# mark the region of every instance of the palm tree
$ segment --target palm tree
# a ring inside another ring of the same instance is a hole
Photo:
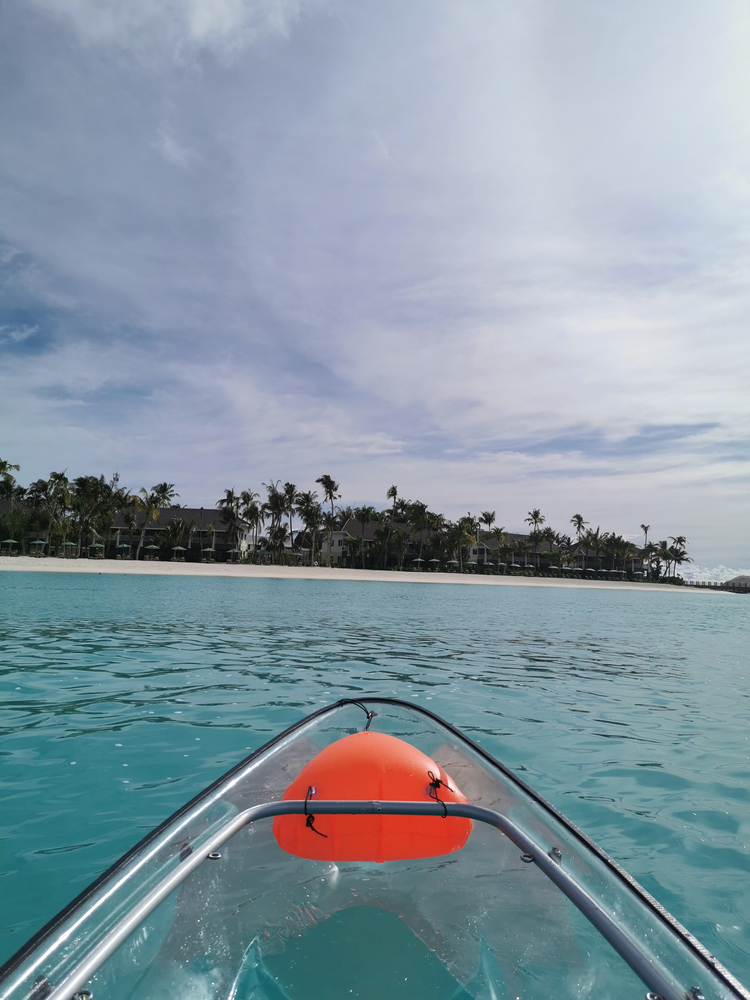
[[[103,476],[83,476],[75,479],[73,485],[71,508],[75,516],[78,528],[77,554],[80,555],[84,543],[92,533],[97,534],[106,532],[107,526],[114,518],[112,507],[113,492],[112,485],[107,483]]]
[[[337,506],[336,510],[338,517],[340,526],[343,527],[349,519],[355,519],[355,514],[354,509],[349,505],[345,507]]]
[[[335,512],[326,511],[322,513],[322,523],[326,531],[328,538],[328,559],[327,564],[330,568],[332,557],[332,536],[333,532],[338,526],[338,521]]]
[[[241,497],[237,495],[233,489],[225,489],[225,493],[224,497],[217,501],[216,506],[220,509],[222,520],[227,526],[226,542],[231,548],[233,541],[237,540],[240,523],[240,510],[242,502]]]
[[[573,547],[572,540],[569,536],[562,534],[557,534],[555,540],[557,550],[556,555],[557,564],[561,567],[570,564],[572,552]]]
[[[138,560],[145,539],[145,535],[149,520],[156,522],[162,509],[171,505],[171,501],[178,495],[174,491],[174,484],[162,483],[152,488],[150,492],[143,488],[139,490],[140,496],[137,500],[137,506],[144,515],[136,556]]]
[[[651,525],[641,524],[640,527],[644,534],[644,547],[648,545],[648,535]]]
[[[399,571],[403,569],[403,563],[408,541],[408,536],[400,527],[394,527],[391,535],[390,542],[397,559]]]
[[[653,543],[649,543],[644,546],[642,556],[642,563],[646,571],[646,575],[650,580],[654,573],[654,566],[657,554],[657,548]]]
[[[589,522],[585,521],[581,514],[574,514],[570,522],[573,526],[578,540],[580,541],[584,528]]]
[[[605,554],[609,556],[610,564],[610,569],[615,570],[620,559],[624,563],[627,551],[631,548],[630,543],[625,540],[623,536],[612,532],[602,534],[602,547]]]
[[[684,536],[676,536],[678,537],[673,539],[673,545],[672,549],[674,570],[673,575],[676,576],[677,567],[685,563],[693,561],[688,556],[684,545],[686,540],[685,540]]]
[[[122,518],[128,534],[129,545],[128,552],[128,559],[132,558],[132,549],[133,537],[137,528],[138,514],[140,510],[140,500],[138,496],[132,494],[127,497],[119,508],[119,513]]]
[[[334,501],[340,498],[339,489],[339,485],[330,475],[323,475],[316,480],[323,490],[325,502],[330,502],[331,507],[330,516],[325,522],[328,532],[328,565],[330,568],[332,555],[332,534],[335,527],[335,523]]]
[[[267,499],[262,508],[264,516],[269,515],[271,524],[268,533],[268,545],[273,557],[278,550],[278,534],[276,530],[281,526],[286,512],[286,503],[280,480],[276,482],[272,480],[268,483],[264,483],[267,493]]]
[[[46,532],[46,541],[47,551],[51,553],[51,543],[53,537],[67,532],[66,527],[67,516],[72,504],[71,485],[64,472],[58,473],[52,472],[48,480],[40,479],[30,485],[26,494],[27,500],[38,513],[43,528]]]
[[[586,558],[591,550],[598,563],[602,542],[602,537],[600,533],[600,528],[598,525],[595,530],[589,529],[584,535],[582,539],[582,544],[584,548]],[[585,567],[585,559],[584,561],[584,569]]]
[[[583,516],[579,513],[573,515],[570,522],[573,525],[576,535],[579,552],[582,548],[582,537],[584,533],[584,528],[589,522],[585,521]],[[585,560],[584,562],[584,569],[585,567]]]
[[[162,548],[169,552],[174,556],[176,547],[185,545],[189,540],[195,525],[194,520],[189,521],[180,517],[175,517],[169,523],[159,537]]]
[[[119,474],[115,473],[108,482],[102,486],[100,501],[95,513],[92,525],[92,529],[97,537],[103,541],[102,557],[106,554],[107,548],[112,538],[112,533],[116,519],[124,499],[129,491],[119,486]]]
[[[290,482],[285,482],[283,492],[285,511],[288,517],[289,525],[289,535],[292,546],[294,546],[293,521],[293,515],[297,501],[298,494],[296,485]]]
[[[242,490],[239,496],[239,515],[246,531],[253,531],[253,558],[257,548],[259,531],[263,521],[262,505],[258,504],[259,495],[251,490]]]
[[[661,575],[660,571],[663,563],[664,571],[663,575],[665,578],[669,576],[669,572],[673,557],[672,551],[667,540],[660,540],[656,545],[656,549],[655,554],[656,558],[655,563],[655,573],[657,580]]]
[[[399,503],[397,486],[391,485],[387,491],[387,498],[392,501],[387,531],[386,531],[381,552],[383,559],[383,568],[387,568],[389,545],[392,532],[395,522],[397,508]]]
[[[419,551],[418,556],[421,565],[424,539],[425,534],[430,528],[432,522],[433,516],[425,503],[418,501],[411,504],[408,516],[408,520],[413,530],[419,534]]]
[[[12,471],[20,471],[20,465],[10,463],[4,460],[0,459],[0,485],[2,488],[0,494],[10,494],[15,483],[15,479],[12,474]]]
[[[479,518],[479,522],[486,525],[488,533],[492,530],[492,526],[496,519],[496,511],[482,511]]]
[[[455,558],[456,552],[458,556],[459,568],[461,572],[463,568],[463,550],[466,546],[470,546],[475,542],[475,538],[470,534],[470,530],[473,526],[471,517],[465,517],[448,526],[447,537],[448,549]]]
[[[311,544],[310,565],[315,561],[315,552],[318,532],[321,524],[322,512],[317,493],[312,491],[297,493],[296,504],[296,512],[303,522],[306,534]]]
[[[538,533],[540,541],[548,543],[548,545],[550,556],[550,562],[552,562],[554,551],[554,546],[557,542],[558,536],[552,527],[548,526]]]
[[[691,561],[688,557],[685,549],[686,541],[685,536],[669,536],[669,540],[672,544],[669,547],[670,562],[672,567],[672,577],[676,579],[676,572],[678,564]]]
[[[636,551],[636,547],[626,539],[622,538],[619,544],[618,553],[620,559],[622,563],[622,568],[626,573],[627,569],[626,563],[628,559],[632,559]],[[631,571],[632,569],[632,561],[631,563]]]
[[[175,484],[163,482],[152,487],[151,493],[156,500],[160,508],[164,508],[172,506],[172,501],[180,496],[175,490]]]
[[[377,519],[377,512],[373,506],[364,505],[360,507],[355,508],[353,512],[354,518],[360,525],[360,538],[361,544],[358,548],[362,561],[362,568],[365,569],[365,554],[364,533],[366,525]]]
[[[139,495],[134,497],[135,504],[134,505],[136,514],[144,514],[138,545],[135,556],[136,562],[139,558],[142,550],[147,526],[149,519],[154,520],[158,519],[159,508],[146,489],[142,487],[139,492]]]
[[[288,535],[288,530],[283,523],[279,523],[270,529],[269,534],[269,547],[272,553],[272,557],[274,561],[278,558],[280,559],[284,549],[286,539]]]
[[[497,543],[497,561],[496,572],[500,573],[500,559],[503,548],[507,543],[507,536],[504,527],[491,528],[490,534],[491,538]]]
[[[533,551],[536,555],[539,538],[539,529],[546,519],[538,508],[533,508],[528,514],[524,521],[532,526],[532,530],[530,536],[533,546]],[[539,561],[537,560],[537,566]]]

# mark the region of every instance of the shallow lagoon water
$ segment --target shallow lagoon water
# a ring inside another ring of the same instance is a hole
[[[750,697],[747,681],[750,643],[750,602],[742,597],[709,593],[436,586],[314,581],[212,579],[6,573],[0,581],[0,962],[119,855],[197,791],[275,734],[314,708],[343,696],[392,695],[424,704],[458,726],[524,777],[619,861],[745,983],[750,982]]]

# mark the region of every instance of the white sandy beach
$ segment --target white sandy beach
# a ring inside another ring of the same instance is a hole
[[[105,575],[153,575],[169,577],[193,576],[198,577],[226,577],[248,579],[273,579],[351,581],[363,583],[397,583],[567,588],[581,589],[651,590],[666,593],[685,592],[686,588],[636,582],[479,575],[432,572],[404,572],[315,567],[260,566],[218,563],[214,564],[74,559],[40,558],[25,556],[11,557],[0,557],[0,572],[83,573]]]

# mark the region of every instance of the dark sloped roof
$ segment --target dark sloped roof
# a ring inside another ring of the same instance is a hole
[[[227,526],[222,517],[222,510],[215,508],[168,507],[160,510],[156,520],[148,519],[147,530],[161,530],[168,526],[171,521],[180,518],[188,522],[194,521],[197,529],[207,530],[209,525],[213,525],[213,529],[218,533],[226,531]],[[113,528],[123,530],[128,528],[122,516],[117,516]],[[145,515],[142,511],[137,518],[138,529],[142,527]]]
[[[360,538],[363,534],[361,522],[349,517],[340,530],[351,537]],[[387,528],[386,523],[379,521],[371,521],[364,524],[364,541],[372,541],[378,529]],[[411,535],[410,525],[405,522],[395,522],[394,526]]]

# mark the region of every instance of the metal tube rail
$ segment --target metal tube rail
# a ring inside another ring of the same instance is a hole
[[[680,990],[671,983],[644,952],[562,867],[562,857],[554,847],[548,853],[506,817],[497,812],[470,804],[398,801],[318,800],[311,805],[316,815],[356,814],[465,817],[494,826],[504,834],[525,854],[530,855],[534,862],[544,873],[574,904],[640,978],[650,991],[664,1000],[686,1000],[687,988]],[[69,1000],[154,910],[211,854],[247,825],[255,821],[280,815],[303,814],[310,805],[303,800],[286,800],[256,805],[236,815],[184,860],[107,932],[99,943],[59,983],[47,996],[46,1000]]]

